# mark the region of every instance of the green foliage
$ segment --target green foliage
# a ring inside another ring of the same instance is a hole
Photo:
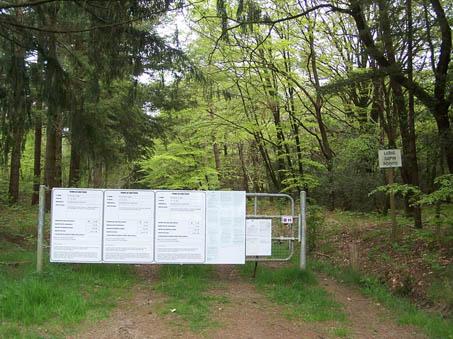
[[[416,202],[417,204],[426,205],[433,205],[437,203],[443,203],[453,199],[453,174],[449,174],[440,176],[435,179],[434,182],[439,188],[432,193],[422,196],[422,198]]]
[[[320,163],[310,159],[303,159],[301,162],[306,171],[306,172],[301,175],[293,175],[292,171],[284,170],[280,171],[282,172],[284,178],[281,182],[284,188],[281,192],[295,192],[302,189],[311,190],[315,189],[320,185],[320,181],[318,176],[314,172],[323,170],[324,166]]]
[[[415,203],[422,193],[418,187],[407,184],[403,184],[395,183],[393,184],[385,185],[377,187],[377,188],[369,193],[369,197],[370,196],[379,192],[382,192],[391,195],[389,194],[399,195],[403,197],[410,197],[411,203]]]
[[[141,161],[140,165],[143,176],[141,183],[147,187],[156,188],[179,189],[214,189],[218,187],[217,171],[208,165],[202,165],[205,160],[204,150],[186,145],[172,143],[167,146],[161,146],[156,150],[156,154],[151,158]]]
[[[447,202],[453,198],[453,174],[448,174],[437,177],[434,182],[439,188],[432,193],[424,194],[419,188],[412,185],[395,183],[390,185],[379,186],[374,190],[369,193],[369,196],[381,192],[388,194],[392,194],[399,195],[403,197],[410,197],[411,204],[426,205],[434,205],[434,204]]]

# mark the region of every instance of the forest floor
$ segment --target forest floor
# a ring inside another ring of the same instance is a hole
[[[444,225],[437,229],[433,224],[433,218],[429,210],[425,210],[424,229],[414,229],[410,221],[401,215],[398,219],[399,227],[399,239],[391,241],[391,224],[387,218],[377,214],[344,212],[337,211],[325,213],[325,219],[317,233],[316,247],[312,252],[317,259],[336,267],[340,267],[359,272],[384,284],[396,295],[407,297],[419,306],[442,314],[446,317],[453,317],[453,206],[445,206],[441,214],[445,217]]]
[[[343,286],[325,276],[320,276],[320,286],[338,306],[341,313],[340,318],[314,322],[309,316],[306,320],[295,315],[284,305],[274,302],[258,289],[251,279],[242,275],[235,266],[217,266],[213,271],[217,283],[205,293],[220,297],[211,307],[209,326],[204,326],[194,331],[187,320],[180,316],[178,308],[172,308],[169,313],[161,313],[162,307],[172,307],[165,295],[150,287],[159,283],[159,275],[145,267],[139,267],[140,274],[146,278],[149,284],[136,286],[132,298],[121,301],[110,317],[95,324],[87,324],[85,329],[72,337],[77,338],[257,338],[336,338],[340,337],[355,338],[426,338],[422,331],[414,327],[397,325],[393,320],[391,314],[385,308],[360,294],[357,290]]]
[[[363,216],[334,214],[327,215],[315,254],[324,260],[309,258],[310,268],[302,272],[295,261],[284,264],[259,264],[256,277],[251,279],[253,263],[235,266],[185,265],[59,265],[46,263],[43,274],[35,274],[35,240],[36,209],[23,205],[9,207],[0,204],[0,338],[58,338],[62,337],[85,338],[279,338],[453,338],[453,320],[440,315],[439,309],[429,312],[422,311],[404,298],[396,297],[378,280],[354,271],[343,270],[342,266],[350,267],[347,240],[351,231],[359,249],[358,269],[365,274],[362,258],[371,247],[365,247],[361,242],[384,246],[375,249],[373,253],[382,255],[387,246],[384,235],[379,239],[380,224],[374,224]],[[441,251],[427,263],[436,263],[442,271],[447,270],[443,265],[448,257]],[[361,235],[369,233],[370,229],[375,236],[369,240]],[[452,290],[444,289],[444,296]],[[369,227],[356,226],[364,224]]]

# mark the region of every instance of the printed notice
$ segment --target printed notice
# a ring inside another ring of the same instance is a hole
[[[245,264],[245,228],[246,206],[246,196],[244,191],[207,191],[206,197],[206,264]]]
[[[126,263],[152,263],[154,259],[154,192],[142,190],[106,190],[104,196],[103,259],[104,262]]]
[[[157,263],[204,263],[205,259],[205,192],[179,191],[156,191],[155,254],[155,259]]]
[[[67,262],[90,263],[101,262],[102,258],[102,224],[103,202],[103,191],[91,189],[65,189],[53,188],[52,193],[51,243],[50,262]]]
[[[246,256],[270,256],[272,253],[272,219],[247,219],[246,222]]]

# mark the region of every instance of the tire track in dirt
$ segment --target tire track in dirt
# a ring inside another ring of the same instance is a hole
[[[272,303],[263,295],[257,292],[254,286],[238,275],[234,266],[220,266],[216,269],[219,280],[225,282],[225,288],[217,292],[226,295],[229,301],[225,308],[219,309],[214,312],[213,317],[223,326],[210,331],[207,336],[210,338],[245,338],[249,339],[272,338],[326,338],[318,328],[307,323],[292,321],[284,317],[282,308]]]
[[[419,331],[411,327],[396,325],[387,311],[359,293],[323,276],[320,279],[321,285],[339,302],[343,304],[349,320],[340,324],[333,321],[321,322],[305,322],[301,320],[290,320],[284,316],[284,308],[268,300],[266,296],[256,291],[255,286],[239,275],[234,266],[217,266],[216,273],[221,285],[207,293],[225,296],[230,302],[213,306],[211,317],[220,326],[197,333],[191,332],[177,314],[161,315],[156,311],[165,301],[166,297],[148,287],[140,285],[135,288],[131,299],[121,301],[108,318],[93,325],[86,324],[85,329],[72,338],[212,338],[242,338],[246,339],[279,338],[336,338],[331,329],[341,326],[348,329],[348,338],[426,338]],[[154,284],[158,281],[156,275],[157,268],[139,267],[139,274],[145,277],[150,285]]]
[[[347,327],[351,329],[353,338],[383,338],[408,339],[427,338],[419,329],[410,326],[401,326],[396,324],[389,311],[379,304],[364,296],[358,291],[352,288],[340,284],[324,275],[319,276],[320,283],[333,297],[336,301],[344,305],[344,309],[347,314],[349,322]]]

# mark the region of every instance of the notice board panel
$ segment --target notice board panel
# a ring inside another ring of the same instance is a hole
[[[155,195],[154,191],[148,190],[105,190],[104,195],[103,251],[103,261],[113,263],[129,263],[133,264],[148,263],[152,263],[154,259],[154,203]]]
[[[205,263],[205,230],[206,219],[205,192],[187,191],[156,191],[155,232],[155,261],[158,263]]]
[[[245,264],[245,227],[246,205],[246,195],[244,191],[208,191],[206,194],[206,264]]]
[[[102,258],[102,224],[103,202],[103,191],[95,189],[69,189],[53,188],[52,193],[51,239],[50,262],[96,263],[101,262]]]
[[[246,219],[246,256],[270,256],[272,253],[272,219]]]

